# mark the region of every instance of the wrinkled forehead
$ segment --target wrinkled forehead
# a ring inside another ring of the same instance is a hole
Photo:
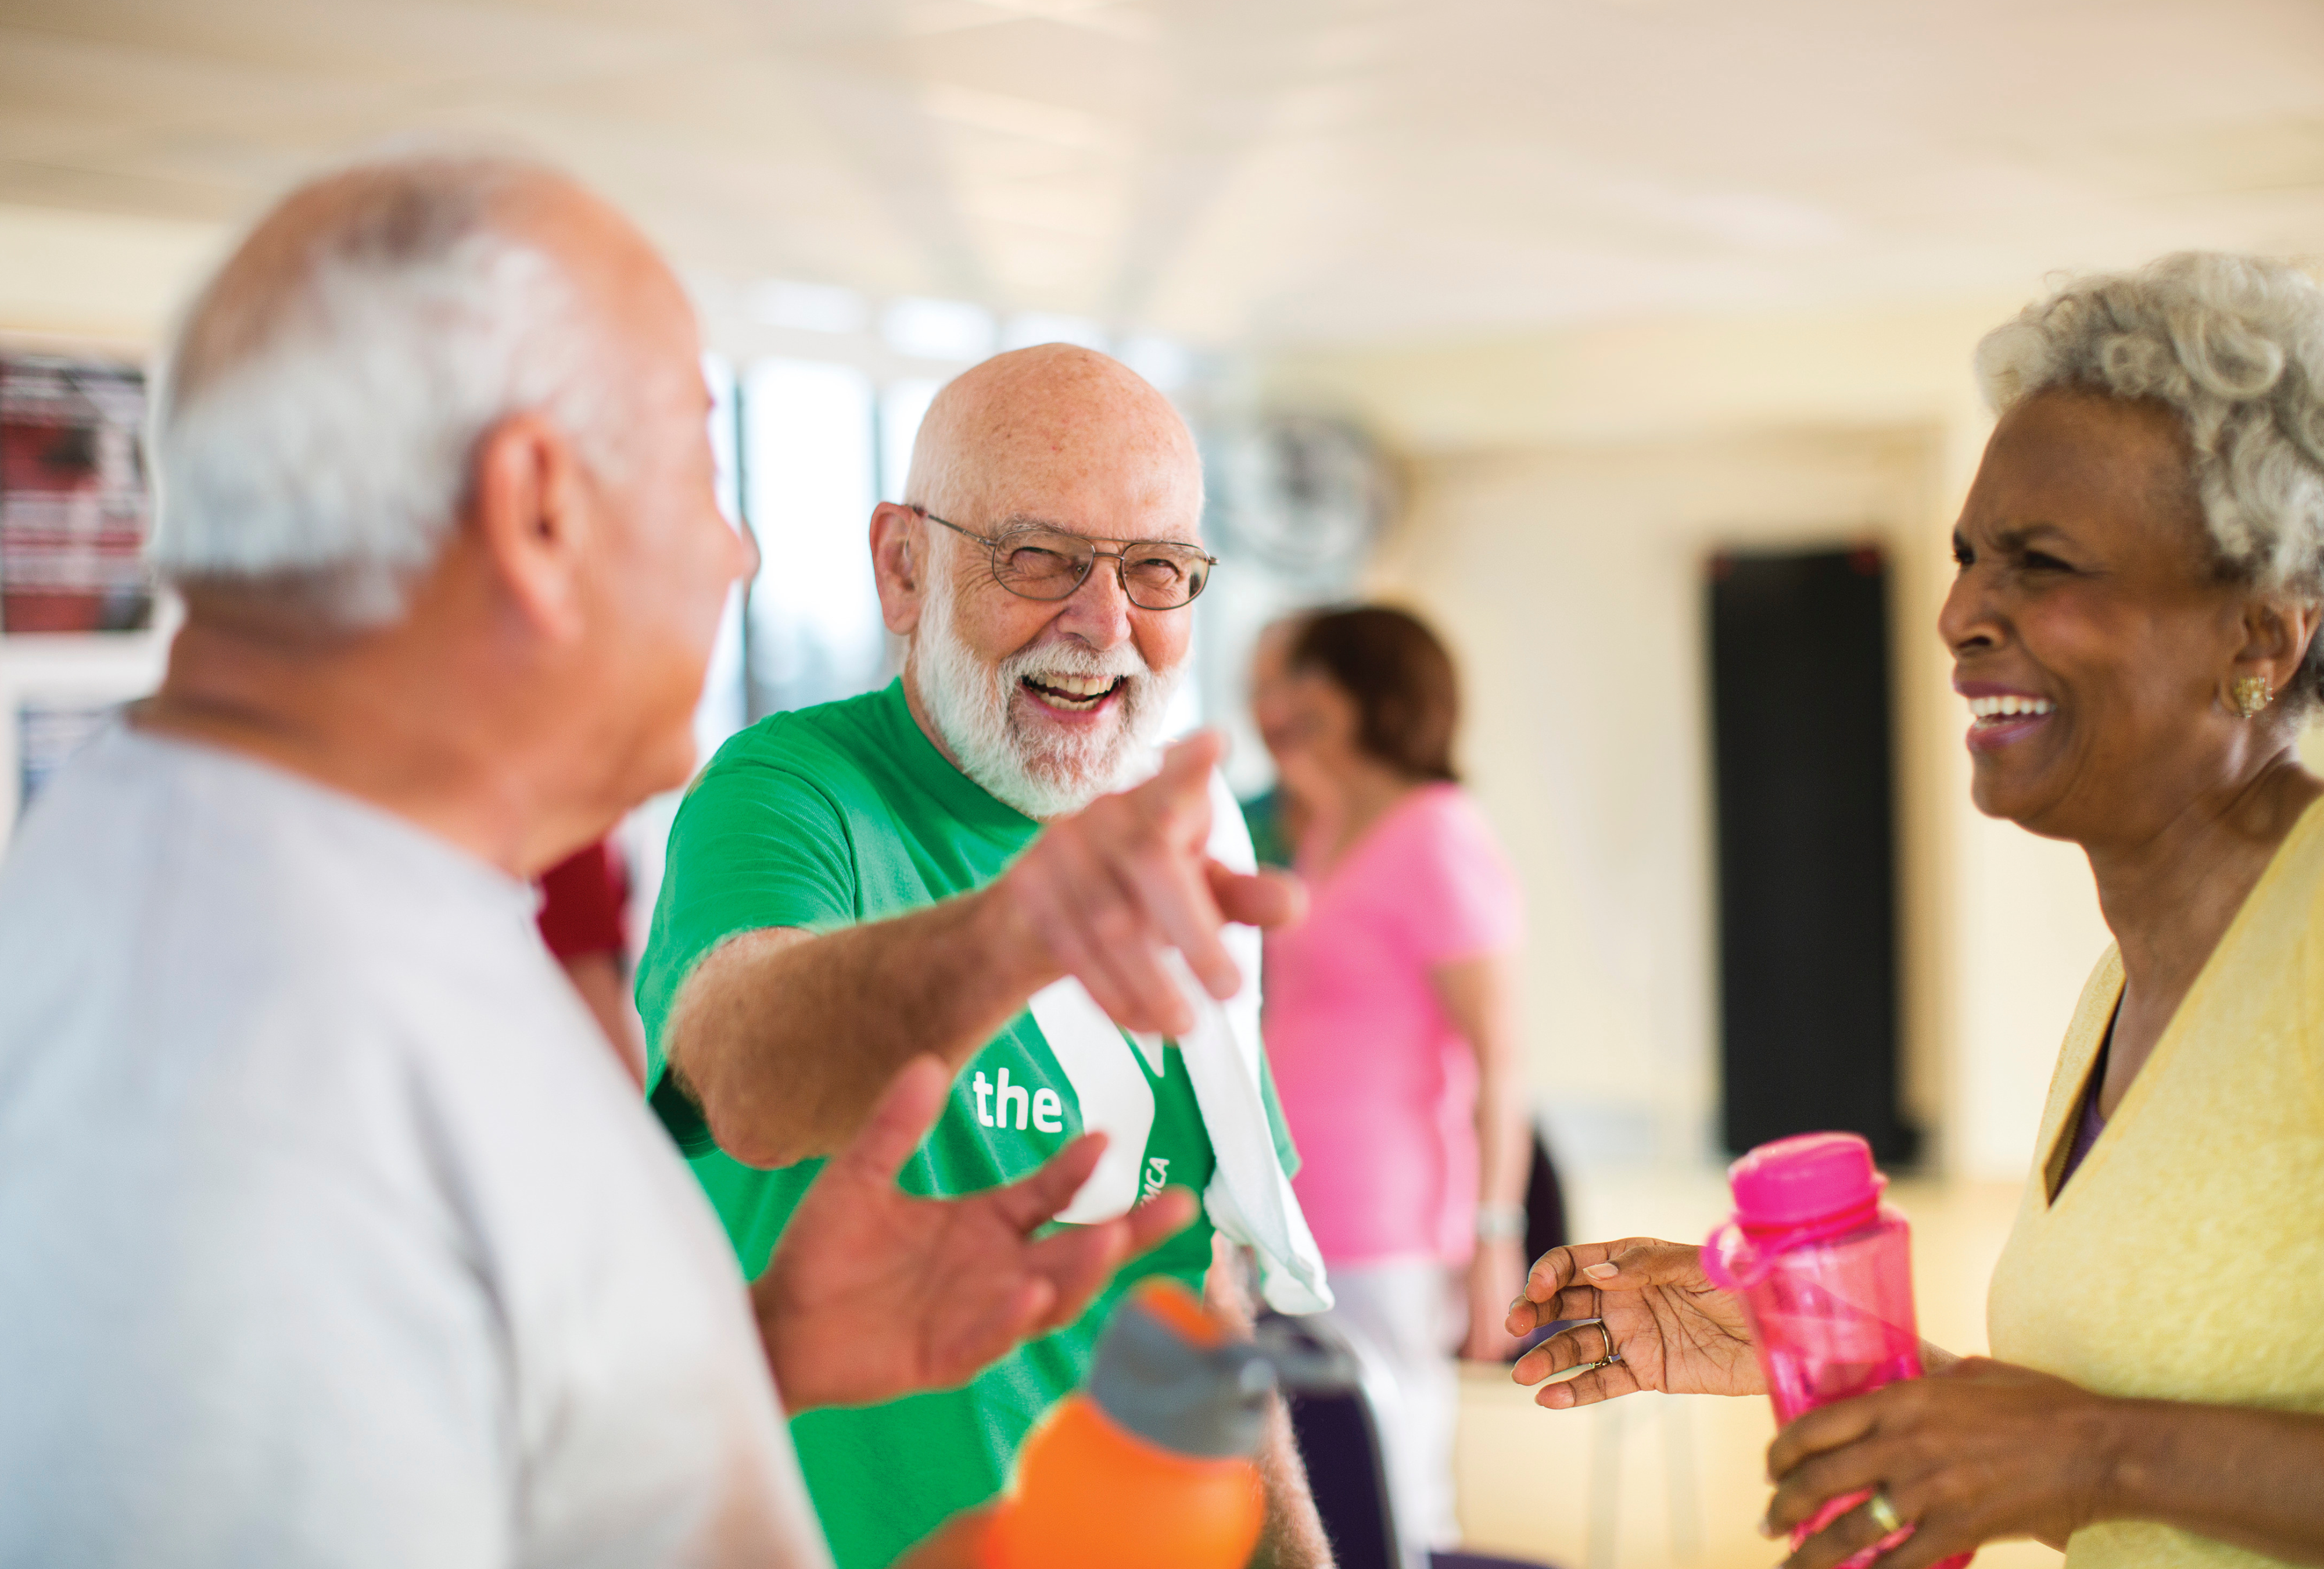
[[[1200,543],[1204,497],[1200,459],[1182,421],[1157,419],[1146,410],[1042,411],[1047,418],[995,419],[975,432],[961,456],[964,495],[973,499],[979,529],[994,531],[1022,526],[1045,526],[1098,539],[1150,539]]]

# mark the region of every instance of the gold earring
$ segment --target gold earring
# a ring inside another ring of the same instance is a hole
[[[2265,678],[2256,675],[2236,677],[2230,683],[2231,705],[2239,717],[2248,721],[2268,707],[2273,697],[2273,688]]]

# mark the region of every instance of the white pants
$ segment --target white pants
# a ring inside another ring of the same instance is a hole
[[[1406,1564],[1426,1569],[1430,1550],[1449,1550],[1459,1546],[1452,1460],[1458,1407],[1458,1382],[1454,1358],[1467,1329],[1465,1273],[1434,1259],[1331,1266],[1329,1278],[1336,1306],[1324,1316],[1348,1340],[1391,1408],[1376,1410],[1391,1503]]]

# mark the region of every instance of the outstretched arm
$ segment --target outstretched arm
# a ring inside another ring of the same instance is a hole
[[[1175,946],[1213,995],[1231,996],[1241,981],[1220,938],[1226,920],[1276,925],[1296,914],[1299,895],[1284,879],[1235,874],[1208,860],[1209,779],[1222,743],[1208,734],[1174,746],[1156,779],[1049,826],[1005,875],[988,887],[911,914],[823,935],[777,928],[744,934],[712,951],[686,980],[672,1011],[667,1049],[678,1087],[700,1103],[719,1147],[745,1164],[773,1168],[835,1150],[851,1137],[890,1078],[913,1056],[930,1052],[954,1071],[1047,984],[1069,974],[1124,1028],[1178,1033],[1193,1023],[1164,955]]]
[[[1085,1181],[1103,1148],[1103,1135],[1084,1135],[1034,1174],[1015,1184],[954,1199],[916,1198],[896,1186],[896,1175],[932,1125],[948,1093],[951,1076],[941,1062],[923,1056],[899,1073],[853,1140],[829,1162],[803,1198],[751,1296],[770,1362],[788,1410],[877,1402],[919,1390],[955,1387],[1024,1340],[1077,1317],[1122,1262],[1182,1230],[1194,1216],[1193,1195],[1175,1187],[1114,1221],[1036,1236]]]

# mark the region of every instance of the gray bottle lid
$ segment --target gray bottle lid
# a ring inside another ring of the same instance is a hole
[[[1268,1397],[1277,1382],[1268,1353],[1250,1342],[1229,1339],[1202,1345],[1133,1292],[1118,1308],[1099,1341],[1088,1389],[1091,1398],[1118,1426],[1164,1449],[1192,1457],[1223,1459],[1255,1455],[1262,1438]]]

